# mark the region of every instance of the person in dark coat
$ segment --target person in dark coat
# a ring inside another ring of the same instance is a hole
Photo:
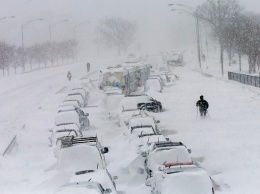
[[[67,76],[67,77],[69,81],[71,80],[72,76],[71,72],[69,70]]]
[[[91,71],[90,70],[90,63],[88,61],[87,66],[87,72]]]
[[[208,102],[205,100],[204,99],[203,94],[202,96],[201,94],[200,99],[201,100],[197,101],[196,106],[200,108],[199,109],[201,117],[205,117],[207,113],[207,110],[209,106]]]

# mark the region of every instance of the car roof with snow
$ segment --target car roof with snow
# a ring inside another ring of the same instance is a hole
[[[153,116],[148,115],[144,116],[140,115],[140,116],[138,115],[136,116],[134,116],[129,119],[129,126],[130,128],[136,126],[146,125],[150,125],[154,127],[152,128],[156,128],[155,119]]]
[[[85,98],[85,94],[80,92],[69,92],[68,95],[69,96],[79,95],[80,96],[84,99]]]
[[[120,73],[127,74],[126,69],[120,66],[115,66],[117,67],[109,67],[105,69],[102,70],[103,75],[104,74],[109,73]]]
[[[69,92],[73,93],[78,92],[83,94],[83,92],[85,96],[86,95],[88,94],[88,90],[87,92],[84,88],[78,87],[79,88],[74,88]]]
[[[58,112],[65,111],[75,110],[79,107],[77,107],[73,105],[66,105],[64,106],[59,106],[58,108]]]
[[[60,105],[63,106],[67,106],[67,105],[80,107],[79,101],[77,100],[64,100],[62,104]]]
[[[179,146],[175,147],[165,147],[161,148],[151,151],[147,157],[148,158],[147,163],[148,168],[152,170],[157,170],[159,166],[160,166],[165,163],[191,163],[192,161],[192,160],[188,151],[184,146]]]
[[[93,170],[94,169],[100,168],[104,168],[105,166],[103,159],[102,159],[100,151],[97,146],[91,146],[87,144],[77,144],[77,145],[64,148],[60,150],[57,162],[57,169],[60,170],[66,170],[71,169],[74,171],[79,171],[87,169]]]
[[[178,193],[192,194],[196,193],[203,194],[212,194],[212,183],[210,178],[208,174],[205,170],[194,165],[188,165],[186,166],[179,167],[172,169],[167,167],[164,171],[163,169],[164,175],[164,179],[161,179],[161,194],[180,194]]]
[[[74,95],[68,95],[66,98],[66,100],[76,100],[80,102],[80,103],[84,103],[84,102],[83,98],[81,94],[76,94]]]
[[[74,130],[79,131],[79,126],[77,124],[71,123],[73,124],[64,124],[57,126],[56,125],[53,129],[54,133],[55,131],[67,129],[68,130]]]
[[[77,112],[75,111],[67,111],[65,112],[58,112],[56,115],[55,119],[55,123],[57,126],[67,124],[75,124],[79,126],[80,126],[79,117]]]
[[[85,187],[85,189],[81,189],[86,193],[83,194],[101,193],[106,194],[105,190],[107,189],[111,189],[111,194],[117,193],[114,185],[112,181],[111,182],[112,177],[106,169],[98,169],[94,170],[85,170],[76,172],[74,176],[70,179],[69,183],[63,185],[59,188],[59,192],[64,190],[73,192],[72,193],[76,193],[78,192],[78,188],[82,188]],[[74,188],[74,190],[70,190],[70,188]],[[82,193],[80,189],[80,194]],[[70,194],[72,194],[71,193],[67,193]]]
[[[76,174],[71,178],[70,182],[79,182],[86,181],[91,179],[91,181],[96,182],[97,182],[102,185],[103,188],[104,186],[104,189],[110,188],[114,193],[115,191],[115,189],[112,181],[112,177],[106,169],[97,169],[95,170],[85,170],[74,173]]]

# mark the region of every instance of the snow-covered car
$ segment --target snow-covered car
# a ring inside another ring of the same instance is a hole
[[[49,146],[52,147],[53,147],[53,149],[55,157],[57,156],[60,149],[61,143],[61,139],[65,136],[71,135],[75,137],[83,137],[83,133],[82,132],[76,124],[66,124],[58,126],[57,126],[50,130],[51,134],[49,138],[50,142]]]
[[[66,111],[61,111],[56,114],[55,121],[55,125],[57,126],[61,126],[67,124],[75,124],[79,126],[80,130],[87,130],[89,127],[89,121],[87,115],[88,117],[88,114],[84,116],[80,116],[77,111],[73,110],[68,110]]]
[[[149,103],[157,101],[151,97],[144,94],[142,95],[129,95],[124,97],[119,104],[116,116],[118,121],[118,125],[120,126],[124,126],[125,124],[133,114],[137,114],[139,113],[138,109],[141,109],[140,106],[143,103]],[[162,107],[162,106],[160,102],[158,100],[157,102],[161,109]],[[139,103],[139,107],[138,105]]]
[[[83,96],[79,93],[74,93],[76,94],[68,94],[68,95],[65,100],[65,101],[72,100],[77,100],[79,103],[81,108],[83,108],[87,106],[87,101],[85,101]]]
[[[167,83],[171,82],[171,78],[169,77],[167,73],[160,73],[160,76],[163,80],[165,84],[166,86],[167,84]]]
[[[59,152],[57,163],[57,168],[58,170],[71,169],[75,171],[79,171],[89,169],[87,170],[105,169],[106,164],[105,162],[105,158],[104,154],[109,152],[107,151],[109,151],[107,147],[103,147],[99,141],[97,137],[89,137],[77,138],[73,136],[66,136],[61,139],[61,149]]]
[[[56,126],[52,129],[50,130],[51,134],[49,138],[50,142],[49,146],[51,147],[55,145],[61,138],[65,136],[72,135],[76,137],[81,137],[83,136],[82,133],[79,128],[76,124],[63,124],[65,125]]]
[[[149,147],[152,143],[159,142],[165,142],[169,140],[169,139],[160,134],[153,133],[149,133],[147,134],[143,134],[138,136],[138,138],[135,138],[131,143],[132,146],[135,146],[136,153],[139,154],[143,152],[146,152],[149,148]]]
[[[138,109],[142,110],[146,110],[150,112],[161,112],[162,110],[162,106],[161,102],[157,101],[158,100],[151,99],[151,101],[150,102],[146,102],[138,103],[137,105]]]
[[[158,130],[157,122],[158,123],[159,123],[161,122],[154,117],[155,116],[149,115],[142,110],[138,113],[140,114],[133,115],[126,123],[128,125],[128,129],[131,130],[132,127],[145,125],[149,125],[153,126],[153,127],[157,132]]]
[[[144,164],[148,177],[152,177],[155,172],[157,171],[160,166],[166,163],[182,163],[193,164],[193,162],[190,156],[190,150],[188,150],[184,144],[180,142],[172,142],[168,141],[166,142],[157,142],[152,144],[147,152],[142,152],[141,155],[146,158]]]
[[[167,58],[167,65],[176,66],[183,66],[183,56],[182,52],[177,51],[173,51],[170,53],[168,53]]]
[[[58,112],[72,111],[76,111],[79,115],[79,116],[83,117],[84,116],[88,116],[89,114],[84,112],[81,108],[78,107],[73,105],[67,105],[61,104],[58,108]]]
[[[67,100],[63,101],[63,103],[59,106],[75,106],[79,108],[80,106],[80,104],[78,100]]]
[[[79,88],[73,88],[70,93],[72,94],[75,93],[80,93],[87,101],[89,97],[89,92],[88,92],[83,88],[77,87]]]
[[[159,74],[155,75],[150,75],[148,79],[151,78],[156,78],[160,79],[161,82],[163,87],[165,86],[165,82],[161,75],[157,75]]]
[[[214,190],[212,181],[207,172],[202,168],[196,166],[196,165],[189,163],[167,163],[159,168],[160,170],[156,172],[154,176],[147,180],[145,184],[151,187],[151,193],[154,194],[214,194]]]
[[[137,137],[141,135],[150,134],[158,134],[159,132],[159,131],[154,129],[152,125],[139,125],[141,126],[137,126],[131,127],[130,131],[129,131],[131,135],[131,137]]]
[[[70,194],[74,193],[79,194],[106,194],[110,193],[111,194],[115,194],[117,193],[116,189],[116,185],[114,181],[118,178],[115,176],[111,176],[111,174],[105,169],[99,169],[97,170],[85,170],[76,172],[69,182],[61,186],[55,193],[56,194]]]
[[[90,113],[85,113],[82,109],[76,106],[59,106],[58,111],[58,113],[61,112],[76,111],[78,114],[80,121],[80,123],[82,123],[85,129],[89,129],[90,123],[88,118],[89,114]]]
[[[150,77],[152,78],[148,78],[147,82],[146,80],[145,88],[148,89],[158,92],[162,92],[163,88],[163,84],[159,78],[155,77]]]

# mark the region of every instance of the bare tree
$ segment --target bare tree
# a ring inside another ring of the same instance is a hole
[[[7,69],[9,75],[9,66],[12,60],[12,58],[14,47],[5,43],[6,42],[0,42],[0,70],[1,68],[4,76],[5,74],[5,69]]]
[[[102,38],[107,46],[112,47],[116,46],[118,54],[119,55],[120,55],[122,51],[126,52],[129,46],[134,40],[136,31],[136,27],[135,24],[134,24],[129,21],[117,17],[113,17],[105,20],[100,23],[103,24],[99,26],[98,29]]]
[[[224,60],[223,60],[225,45],[224,33],[225,33],[224,27],[227,26],[231,18],[235,17],[242,9],[240,5],[238,4],[237,0],[209,0],[202,4],[202,5],[198,6],[197,13],[199,16],[201,18],[210,26],[215,35],[215,36],[218,40],[220,48],[220,56],[221,70],[223,76],[224,74]]]

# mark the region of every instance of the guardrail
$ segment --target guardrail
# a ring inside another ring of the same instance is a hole
[[[10,153],[14,147],[16,144],[17,146],[16,139],[16,134],[13,139],[11,141],[6,149],[3,154],[3,156]]]
[[[231,80],[239,82],[243,84],[252,85],[250,86],[260,87],[260,77],[254,76],[243,74],[231,72],[228,72],[228,79]]]
[[[62,87],[59,91],[58,91],[54,94],[56,94],[64,92],[66,90],[67,86]]]

